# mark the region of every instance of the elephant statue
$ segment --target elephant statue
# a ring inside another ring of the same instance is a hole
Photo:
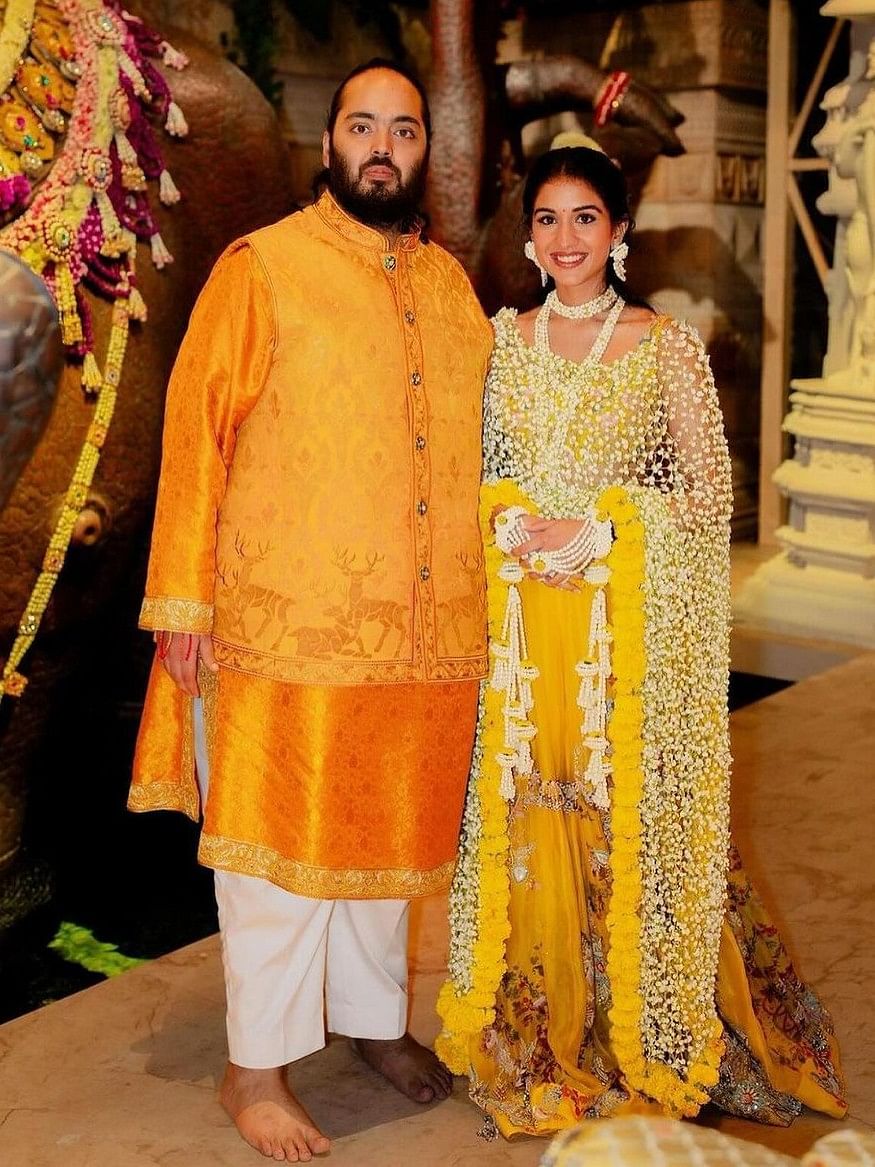
[[[183,33],[173,43],[189,57],[188,67],[172,76],[173,97],[191,126],[188,138],[168,140],[163,154],[182,196],[177,205],[155,211],[162,242],[161,271],[149,261],[149,247],[138,246],[137,288],[148,309],[148,322],[132,324],[114,416],[97,470],[75,523],[69,550],[37,637],[23,667],[29,684],[20,701],[7,697],[0,707],[0,929],[30,909],[35,893],[22,894],[16,866],[27,794],[41,746],[50,738],[57,706],[86,661],[105,658],[111,668],[126,659],[118,644],[132,645],[159,465],[165,384],[194,301],[219,253],[236,237],[280,218],[292,209],[287,151],[273,109],[237,67]],[[0,636],[0,661],[8,653],[41,565],[79,453],[94,418],[95,402],[82,388],[82,364],[69,360],[59,369],[59,344],[45,316],[46,291],[10,257],[0,267],[0,278],[21,290],[23,311],[14,327],[40,331],[42,350],[34,349],[18,380],[10,377],[21,351],[0,332]],[[94,750],[100,750],[104,727],[97,716],[94,724],[83,724],[64,754],[79,781]],[[113,325],[113,305],[88,289],[83,297],[90,316],[95,353],[105,353]],[[4,295],[1,328],[9,328],[11,305]],[[38,0],[36,16],[53,4],[55,0]],[[122,9],[111,1],[105,9],[118,16]],[[56,295],[61,304],[63,288],[57,279]],[[71,775],[53,775],[61,783]]]
[[[674,129],[683,118],[660,95],[626,77],[619,78],[572,55],[540,57],[499,65],[495,59],[501,26],[501,7],[468,0],[431,0],[432,67],[429,93],[434,131],[429,180],[429,209],[433,235],[465,265],[487,313],[509,303],[524,309],[534,304],[540,287],[533,266],[522,257],[521,194],[525,169],[521,134],[525,124],[562,111],[596,110],[616,79],[620,85],[593,134],[605,150],[622,164],[633,191],[658,153],[677,155],[684,151]]]

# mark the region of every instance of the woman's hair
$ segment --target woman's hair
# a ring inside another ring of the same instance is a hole
[[[625,241],[629,244],[635,221],[630,214],[628,188],[622,170],[602,151],[580,146],[551,149],[537,158],[531,167],[525,183],[522,198],[525,228],[530,233],[537,197],[544,184],[563,178],[583,181],[595,191],[603,203],[613,226],[626,221]],[[619,279],[610,261],[606,271],[607,282],[628,304],[650,307],[646,301],[634,295],[625,281]],[[554,285],[549,279],[546,291]]]

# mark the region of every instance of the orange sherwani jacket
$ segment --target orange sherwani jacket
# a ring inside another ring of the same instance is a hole
[[[483,386],[493,337],[462,267],[440,247],[411,234],[390,248],[385,236],[350,217],[325,193],[316,204],[233,244],[220,258],[194,309],[168,388],[161,475],[141,627],[212,634],[220,673],[202,682],[210,786],[202,809],[195,777],[191,699],[176,690],[158,663],[152,670],[136,755],[130,805],[135,810],[167,808],[205,816],[199,857],[211,866],[262,876],[303,895],[357,897],[426,894],[447,883],[451,869],[476,711],[477,683],[486,666],[483,558],[477,520]]]

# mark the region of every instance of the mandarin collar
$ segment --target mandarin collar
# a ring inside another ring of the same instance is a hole
[[[382,232],[359,221],[343,210],[328,191],[324,191],[314,205],[315,210],[326,224],[348,241],[373,251],[388,252],[394,250],[413,251],[420,242],[420,233],[418,229],[414,232],[399,236],[395,248],[390,247],[388,239]]]

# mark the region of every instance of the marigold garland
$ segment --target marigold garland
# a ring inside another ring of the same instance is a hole
[[[508,918],[509,882],[506,859],[509,846],[508,827],[508,803],[500,793],[502,771],[498,760],[505,749],[503,696],[484,682],[476,758],[470,781],[474,784],[480,821],[477,842],[476,865],[479,875],[476,889],[465,885],[465,868],[459,866],[452,895],[474,899],[475,935],[471,968],[461,969],[441,989],[436,1007],[445,1027],[434,1045],[438,1055],[455,1074],[468,1072],[467,1040],[494,1020],[494,997],[505,968],[505,946],[510,930]],[[492,538],[484,538],[487,580],[488,632],[490,643],[499,643],[502,636],[508,587],[498,574],[506,558]],[[483,484],[480,496],[480,530],[489,533],[492,511],[497,506],[528,505],[524,494],[512,480],[503,479],[493,484]],[[461,993],[457,986],[467,981]]]
[[[0,32],[0,77],[6,114],[0,140],[0,211],[28,204],[0,230],[0,246],[18,255],[47,284],[57,303],[62,339],[71,357],[82,361],[82,388],[95,404],[94,415],[75,466],[58,519],[0,678],[0,696],[21,697],[28,680],[18,670],[36,635],[54,589],[110,427],[123,368],[130,320],[146,320],[146,308],[136,284],[135,261],[137,240],[150,241],[154,264],[160,268],[172,259],[162,241],[145,191],[147,178],[158,180],[160,201],[171,205],[180,195],[163,164],[146,114],[153,111],[164,117],[167,133],[181,135],[188,129],[165,81],[148,59],[159,55],[170,68],[184,68],[188,60],[112,0],[7,0]],[[87,276],[90,286],[113,302],[111,333],[102,370],[94,352],[90,312],[81,285]],[[56,147],[53,134],[66,134],[54,163]],[[32,198],[31,179],[39,184]]]

